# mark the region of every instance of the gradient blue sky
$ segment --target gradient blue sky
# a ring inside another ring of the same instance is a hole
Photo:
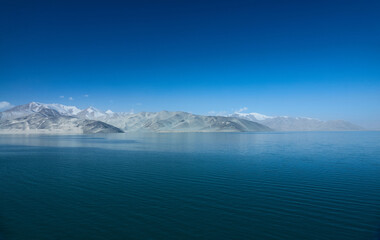
[[[34,101],[75,105],[82,108],[91,105],[103,110],[126,111],[133,109],[138,111],[180,110],[202,114],[212,112],[232,112],[244,107],[249,111],[271,115],[308,116],[326,120],[333,119],[345,119],[364,126],[380,128],[380,1],[218,1],[143,1],[32,1],[2,0],[0,6],[0,100],[16,105]]]

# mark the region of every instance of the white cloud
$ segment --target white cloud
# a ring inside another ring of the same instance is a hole
[[[72,97],[67,98],[72,101],[73,100],[75,99]]]
[[[234,113],[240,113],[245,111],[249,109],[246,107],[242,107],[244,108],[241,108],[237,111]]]
[[[63,96],[59,96],[59,98],[63,99],[65,97]]]
[[[0,109],[6,109],[12,107],[12,106],[9,102],[3,101],[1,102],[0,103]]]
[[[86,97],[86,98],[90,96],[87,94],[85,94],[84,97]]]

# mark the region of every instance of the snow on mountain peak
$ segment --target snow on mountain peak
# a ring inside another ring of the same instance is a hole
[[[45,108],[56,110],[58,112],[63,115],[75,115],[81,111],[81,110],[74,106],[68,106],[60,104],[55,103],[51,104],[45,104],[37,102],[31,102],[27,104],[19,106],[13,109],[10,109],[10,111],[18,111],[20,112],[25,111],[34,112],[38,112]]]
[[[27,109],[34,112],[37,112],[41,110],[42,107],[43,109],[43,104],[35,102],[29,102],[31,103],[27,104]]]
[[[203,130],[205,125],[216,124],[225,130],[231,130],[231,128],[223,128],[239,118],[259,123],[279,131],[328,131],[337,130],[341,131],[352,130],[361,130],[363,129],[350,123],[342,121],[324,121],[316,119],[303,117],[273,116],[269,116],[258,113],[244,113],[247,109],[243,108],[236,112],[225,117],[233,117],[228,121],[222,117],[200,116],[182,112],[170,112],[166,111],[156,112],[142,112],[135,114],[133,112],[125,113],[115,113],[110,110],[104,112],[92,107],[82,110],[74,106],[67,106],[55,103],[51,104],[46,104],[35,102],[30,103],[13,107],[0,113],[0,123],[6,120],[13,120],[23,117],[39,115],[48,116],[58,114],[73,117],[68,119],[92,120],[98,120],[126,130],[136,130],[148,128],[155,131],[177,131],[185,129],[187,131],[194,131]],[[252,124],[247,121],[246,124]]]
[[[44,106],[49,107],[47,108],[53,109],[57,111],[61,114],[70,116],[78,114],[78,113],[82,110],[74,106],[68,106],[60,104],[52,103],[54,104],[44,104]]]
[[[76,116],[81,118],[88,119],[95,119],[101,117],[105,115],[106,114],[97,109],[91,106],[77,113]]]
[[[235,112],[235,114],[241,117],[253,117],[257,120],[262,121],[262,120],[274,118],[273,116],[268,116],[263,114],[257,113],[249,113]]]
[[[251,113],[249,114],[253,116],[258,120],[262,120],[274,118],[272,116],[268,116],[263,114],[257,113]]]
[[[89,113],[97,112],[97,108],[96,110],[95,108],[91,106],[85,109],[85,111]]]

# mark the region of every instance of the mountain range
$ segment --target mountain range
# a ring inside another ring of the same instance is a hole
[[[262,114],[256,113],[246,113],[236,112],[238,113],[230,114],[229,116],[248,120],[260,123],[269,127],[277,131],[357,131],[364,130],[364,128],[343,120],[336,120],[324,121],[317,119],[305,117],[299,117],[277,116],[267,116]]]
[[[30,114],[26,115],[19,112],[7,112],[6,115],[7,119],[5,119],[3,114],[0,116],[4,119],[0,121],[0,132],[5,133],[38,133],[71,134],[78,134],[85,133],[83,134],[102,133],[122,133],[123,131],[113,126],[100,121],[81,119],[75,117],[63,115],[56,110],[42,107],[35,112],[30,112]],[[13,118],[8,117],[10,116],[18,116],[19,114],[24,116]]]
[[[47,104],[32,102],[27,104],[17,106],[5,111],[0,112],[0,133],[37,133],[68,134],[76,134],[136,132],[243,132],[282,131],[344,131],[363,130],[362,128],[346,121],[323,121],[311,118],[293,117],[276,117],[268,116],[256,113],[243,113],[239,112],[225,116],[206,116],[178,111],[145,112],[135,113],[115,113],[110,110],[103,112],[93,107],[90,107],[82,110],[74,106],[68,106],[60,104]]]
[[[73,106],[68,106],[57,104],[46,104],[31,102],[31,103],[15,107],[0,113],[0,132],[5,133],[113,133],[137,131],[158,132],[240,132],[271,131],[272,129],[259,123],[253,122],[248,120],[231,117],[215,116],[204,116],[183,112],[172,112],[164,111],[153,113],[146,112],[136,113],[113,113],[112,111],[102,112],[95,108],[91,107],[81,110]]]

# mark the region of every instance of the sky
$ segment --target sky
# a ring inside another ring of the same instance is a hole
[[[211,1],[186,0],[134,1],[35,1],[1,0],[0,8],[0,108],[24,104],[32,101],[73,105],[80,107],[94,106],[102,110],[125,111],[147,111],[178,110],[201,114],[227,114],[243,109],[247,112],[256,112],[269,115],[304,116],[325,120],[342,119],[370,128],[380,129],[380,1],[322,1],[255,1],[225,0]]]

